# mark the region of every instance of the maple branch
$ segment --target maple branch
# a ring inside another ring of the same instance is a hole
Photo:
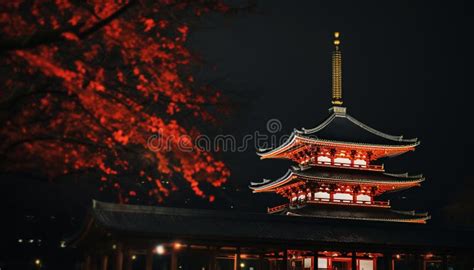
[[[129,2],[120,8],[112,14],[103,20],[98,22],[98,23],[82,32],[76,34],[80,39],[82,39],[90,35],[99,30],[108,24],[113,20],[117,18],[124,13],[132,6],[137,2],[134,0],[130,0]]]
[[[131,0],[106,18],[100,21],[87,29],[83,31],[79,30],[85,25],[83,24],[79,24],[75,26],[70,26],[57,30],[46,32],[42,32],[36,33],[30,36],[14,39],[10,39],[0,40],[0,51],[8,51],[15,50],[30,49],[42,45],[65,41],[67,40],[63,35],[64,33],[71,32],[75,34],[79,39],[83,39],[87,37],[101,29],[112,21],[120,16],[136,3],[136,0]]]

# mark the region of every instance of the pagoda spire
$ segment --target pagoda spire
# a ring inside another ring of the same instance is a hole
[[[339,48],[341,42],[339,38],[341,33],[335,31],[334,35],[334,39],[333,43],[335,47],[332,56],[332,105],[339,106],[343,104],[342,97],[342,54]]]

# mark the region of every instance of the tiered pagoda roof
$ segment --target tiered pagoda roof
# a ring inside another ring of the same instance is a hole
[[[288,204],[276,206],[268,209],[269,213],[282,214],[292,216],[304,216],[321,218],[420,223],[424,223],[431,217],[427,214],[410,211],[398,211],[392,210],[389,201],[374,201],[375,197],[387,192],[398,191],[409,188],[419,186],[424,179],[422,175],[397,174],[385,172],[384,166],[373,163],[379,158],[396,156],[415,149],[420,143],[417,138],[406,139],[402,136],[390,135],[373,128],[348,114],[346,108],[342,106],[342,54],[339,48],[340,43],[339,33],[335,33],[333,60],[333,71],[332,106],[329,116],[316,127],[308,129],[294,130],[286,141],[277,147],[266,149],[259,149],[257,153],[261,159],[277,158],[282,159],[289,159],[299,164],[288,170],[286,174],[275,180],[265,179],[261,182],[252,182],[250,188],[254,193],[267,192],[274,192],[288,199]]]
[[[284,143],[275,148],[269,149],[260,149],[257,153],[262,159],[271,158],[290,158],[289,153],[296,152],[308,145],[333,147],[335,146],[346,147],[350,146],[353,149],[362,149],[373,152],[377,155],[376,158],[388,156],[393,156],[401,154],[408,151],[413,151],[420,142],[417,138],[405,139],[403,135],[398,136],[390,135],[372,128],[346,113],[346,108],[342,107],[334,107],[330,109],[331,115],[314,128],[307,129],[303,128],[300,130],[295,129]]]
[[[281,210],[282,214],[290,216],[303,216],[328,219],[358,220],[373,221],[401,222],[418,223],[425,223],[431,217],[426,213],[417,213],[413,211],[400,211],[384,208],[369,208],[357,206],[325,205],[324,206],[312,207],[307,207],[291,209],[289,206]]]
[[[303,182],[328,183],[361,184],[378,185],[381,192],[392,190],[399,190],[416,186],[419,186],[424,179],[423,175],[410,175],[407,173],[400,174],[388,173],[381,171],[365,171],[342,168],[309,167],[300,167],[294,166],[283,176],[273,181],[264,178],[263,182],[251,182],[250,188],[252,189],[254,193],[263,192],[275,192],[277,188]]]

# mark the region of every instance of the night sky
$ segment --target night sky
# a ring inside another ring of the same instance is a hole
[[[284,125],[279,135],[289,134],[293,128],[313,127],[326,117],[330,106],[332,33],[339,30],[342,36],[343,68],[343,98],[349,114],[372,127],[390,134],[420,138],[421,144],[417,150],[386,161],[386,171],[422,173],[427,177],[422,187],[390,195],[395,208],[429,211],[436,214],[444,207],[457,201],[467,202],[466,207],[473,207],[469,195],[474,190],[471,170],[473,145],[471,135],[472,114],[471,110],[472,90],[468,82],[472,69],[467,60],[472,54],[469,24],[471,19],[462,1],[259,1],[256,11],[233,17],[215,16],[191,34],[190,44],[194,52],[202,56],[212,73],[202,74],[208,78],[218,78],[216,85],[238,104],[231,115],[216,133],[235,135],[239,139],[258,130],[265,134],[267,120],[278,119]],[[8,175],[2,183],[2,205],[7,212],[21,217],[25,211],[47,215],[59,212],[69,213],[98,193],[87,186],[94,180],[60,183],[52,183],[24,175]],[[272,160],[260,161],[253,147],[249,147],[244,153],[223,153],[223,158],[231,169],[232,175],[225,190],[221,190],[215,204],[224,208],[233,208],[248,211],[263,211],[280,200],[276,195],[252,195],[247,187],[250,181],[259,181],[263,178],[273,179],[282,176],[292,164],[286,161]]]

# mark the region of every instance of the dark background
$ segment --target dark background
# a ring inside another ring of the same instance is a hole
[[[289,134],[293,128],[313,127],[326,117],[330,106],[332,33],[339,30],[342,35],[344,104],[352,116],[375,128],[390,134],[420,138],[421,144],[416,151],[386,161],[387,171],[399,172],[422,173],[427,177],[422,187],[388,195],[395,208],[428,211],[434,216],[430,224],[473,225],[474,206],[471,195],[474,191],[471,169],[474,164],[471,124],[472,76],[471,55],[471,17],[463,1],[270,1],[259,1],[255,12],[230,18],[215,16],[191,34],[190,47],[205,59],[210,73],[203,72],[202,78],[218,78],[216,85],[236,101],[237,106],[232,115],[216,132],[241,137],[257,130],[265,134],[267,120],[274,119],[281,121],[283,129],[277,135]],[[2,224],[7,228],[2,230],[2,245],[12,252],[14,246],[23,251],[22,256],[30,258],[35,252],[44,257],[58,247],[61,240],[78,226],[91,198],[99,198],[92,178],[85,176],[83,180],[49,182],[31,175],[1,175]],[[281,199],[273,195],[252,194],[247,187],[250,181],[259,181],[263,178],[274,179],[284,174],[290,165],[287,161],[271,160],[260,161],[252,144],[245,152],[221,154],[233,173],[227,185],[218,191],[217,199],[212,205],[192,198],[186,202],[188,207],[205,207],[229,209],[229,211],[265,211],[266,207],[276,204]],[[28,242],[33,238],[33,244],[18,243],[18,239]]]

